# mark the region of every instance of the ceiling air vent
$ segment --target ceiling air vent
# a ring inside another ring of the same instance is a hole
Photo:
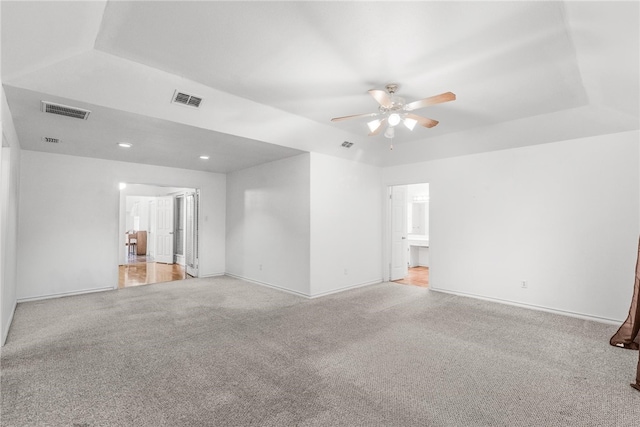
[[[54,143],[56,144],[60,142],[61,141],[57,138],[47,137],[42,137],[42,141],[46,143]]]
[[[81,119],[86,120],[91,112],[88,110],[68,106],[45,101],[41,101],[41,111],[48,113]]]
[[[176,90],[173,96],[172,101],[174,103],[199,108],[203,98],[180,92]]]

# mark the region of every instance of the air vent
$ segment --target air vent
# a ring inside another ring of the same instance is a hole
[[[41,111],[48,113],[60,115],[75,118],[86,120],[91,112],[87,110],[55,103],[45,101],[41,101]]]
[[[354,145],[353,144],[352,142],[345,141],[342,143],[342,147],[349,148]]]
[[[46,137],[42,137],[42,141],[46,143],[52,143],[56,144],[61,142],[60,141],[58,138]]]
[[[180,92],[176,90],[173,96],[172,102],[183,105],[190,106],[195,108],[199,108],[203,98]]]

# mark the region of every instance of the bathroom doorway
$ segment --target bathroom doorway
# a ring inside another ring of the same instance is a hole
[[[429,251],[430,247],[429,232],[429,183],[424,183],[404,185],[390,187],[390,239],[391,243],[390,256],[390,275],[389,280],[395,283],[428,288],[429,284]]]

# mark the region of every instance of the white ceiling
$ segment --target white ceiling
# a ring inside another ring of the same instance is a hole
[[[639,129],[639,26],[639,2],[434,2],[220,2],[210,1],[2,2],[2,79],[22,148],[220,172],[227,172],[309,150],[380,165],[391,165]],[[332,123],[332,117],[376,111],[377,104],[366,92],[392,82],[400,84],[399,94],[408,102],[448,91],[456,92],[457,100],[416,111],[441,123],[433,128],[397,129],[393,152],[385,136],[367,137],[366,119]],[[93,110],[87,122],[40,113],[39,101],[43,99]],[[175,89],[204,97],[199,111],[169,103]],[[43,136],[56,136],[64,142],[53,146],[41,142]],[[115,145],[123,139],[135,144],[126,154]],[[345,139],[356,144],[348,150],[340,146]],[[205,163],[196,157],[209,153],[212,159]]]

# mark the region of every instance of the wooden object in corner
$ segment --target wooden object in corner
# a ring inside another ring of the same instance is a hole
[[[136,254],[139,255],[146,255],[147,249],[147,231],[137,231],[136,244]]]

